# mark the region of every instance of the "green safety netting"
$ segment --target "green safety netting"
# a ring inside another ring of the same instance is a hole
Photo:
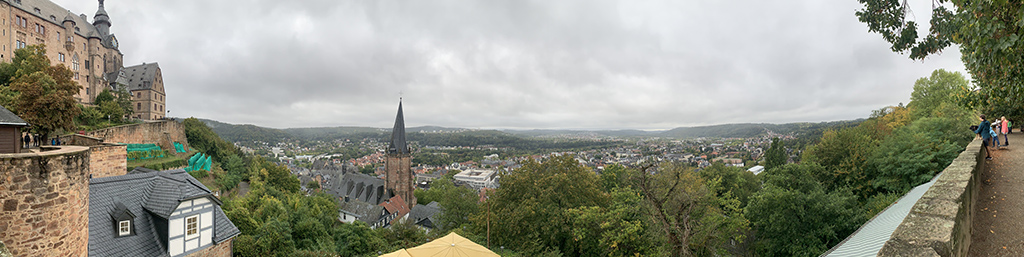
[[[183,145],[184,144],[182,144],[178,142],[174,142],[173,144],[177,153],[185,153],[186,151]]]
[[[184,169],[187,171],[205,170],[210,171],[212,164],[212,160],[209,156],[202,153],[198,153],[190,157],[188,161],[188,166]]]
[[[126,144],[127,156],[127,160],[146,159],[157,158],[164,157],[164,151],[158,146],[154,144]]]

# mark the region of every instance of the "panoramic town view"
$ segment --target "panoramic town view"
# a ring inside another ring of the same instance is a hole
[[[1024,256],[1024,152],[1015,151],[1024,138],[1024,3],[1013,1],[842,0],[746,1],[210,1],[0,0],[0,257],[187,256],[767,256]]]

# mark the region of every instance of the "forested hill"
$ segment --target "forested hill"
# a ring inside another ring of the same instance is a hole
[[[685,127],[677,128],[659,133],[658,136],[676,138],[690,138],[707,137],[730,138],[747,138],[765,135],[767,131],[771,131],[775,133],[784,134],[793,133],[799,135],[811,135],[815,134],[820,135],[825,129],[832,128],[838,129],[842,128],[855,126],[861,123],[863,119],[858,120],[836,121],[813,123],[763,124],[729,124],[695,127]]]
[[[747,138],[765,135],[769,131],[781,134],[793,133],[797,136],[820,135],[826,129],[831,128],[838,129],[855,126],[861,123],[863,119],[836,121],[813,123],[763,124],[746,123],[742,124],[728,124],[693,127],[680,127],[665,131],[619,130],[585,131],[579,130],[502,130],[505,132],[517,135],[547,137],[565,135],[595,135],[615,137],[659,137],[684,139],[705,137],[710,138]]]
[[[423,145],[458,146],[493,145],[499,147],[519,147],[536,143],[523,141],[529,137],[546,137],[570,135],[593,135],[613,137],[643,137],[688,138],[708,137],[713,138],[746,138],[764,135],[769,131],[781,134],[794,133],[797,137],[820,136],[825,129],[832,128],[838,129],[855,126],[864,120],[858,120],[811,123],[768,124],[731,124],[695,127],[684,127],[663,131],[619,130],[590,131],[576,130],[475,130],[432,126],[414,127],[407,128],[410,140],[420,141]],[[391,129],[364,127],[330,127],[278,129],[261,127],[248,124],[240,125],[230,124],[212,120],[200,119],[216,133],[223,138],[231,142],[250,141],[260,141],[272,144],[292,140],[311,140],[358,139],[370,137],[385,137]]]

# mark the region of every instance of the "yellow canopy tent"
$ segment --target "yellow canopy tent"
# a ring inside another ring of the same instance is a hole
[[[382,255],[379,257],[412,257],[408,252],[406,249],[400,249],[400,250]]]
[[[486,248],[454,233],[450,234],[419,246],[401,250],[381,256],[399,256],[422,257],[475,257],[479,256],[484,257],[501,257]]]

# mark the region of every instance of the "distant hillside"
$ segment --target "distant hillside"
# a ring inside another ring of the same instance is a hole
[[[595,135],[615,137],[631,137],[654,136],[661,131],[652,132],[637,130],[599,130],[595,131],[579,130],[555,130],[536,129],[532,130],[500,130],[504,132],[516,135],[536,137],[546,137],[570,135]]]
[[[539,148],[556,148],[556,146],[529,137],[583,136],[592,135],[615,137],[660,137],[685,139],[702,137],[717,138],[746,138],[766,135],[767,131],[783,134],[790,134],[815,141],[827,128],[839,128],[855,126],[864,120],[858,120],[811,123],[767,124],[731,124],[695,127],[684,127],[663,131],[619,130],[588,131],[582,130],[476,130],[433,126],[411,127],[406,129],[409,141],[419,141],[421,145],[448,146],[468,146],[491,145],[499,147],[510,147],[530,149]],[[327,141],[339,139],[350,139],[357,140],[376,137],[385,140],[389,135],[391,128],[351,127],[326,127],[277,129],[261,127],[249,124],[239,125],[225,123],[212,120],[200,119],[224,139],[232,142],[249,141],[260,141],[273,144],[291,140],[314,140]],[[566,147],[579,147],[587,144],[572,143]],[[563,140],[560,144],[568,143]]]
[[[781,134],[786,134],[793,133],[797,136],[806,135],[820,135],[825,129],[832,128],[840,128],[854,126],[861,123],[863,119],[856,120],[823,122],[815,123],[762,124],[730,124],[706,126],[694,127],[685,127],[677,128],[656,134],[659,136],[675,138],[697,138],[701,137],[718,138],[747,138],[765,135],[769,131]]]

